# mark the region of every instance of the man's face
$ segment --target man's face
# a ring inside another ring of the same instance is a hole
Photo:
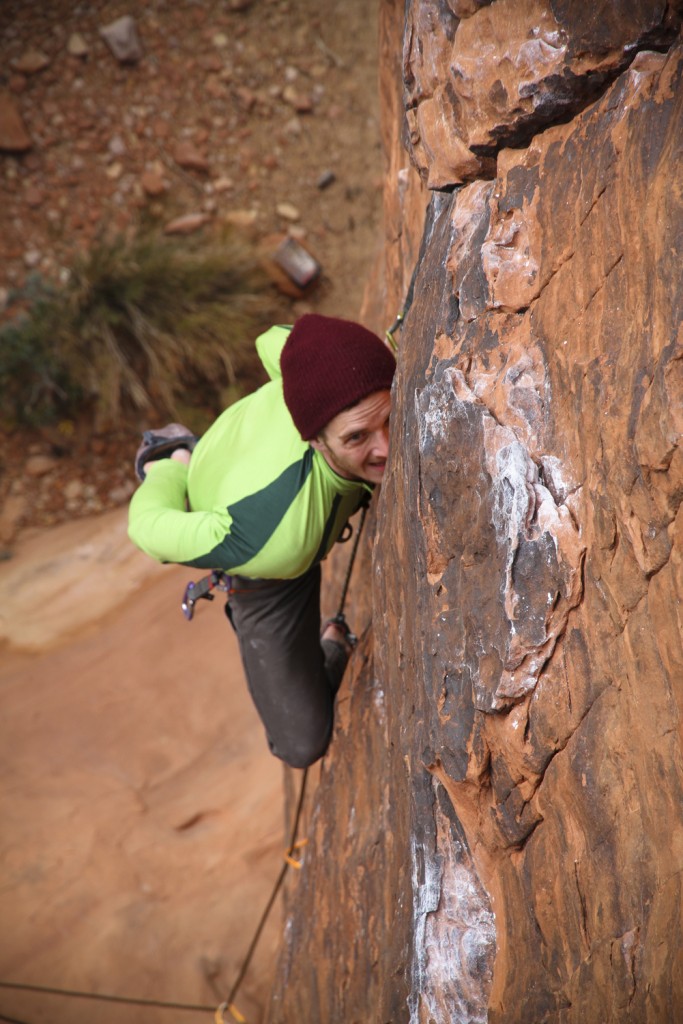
[[[389,390],[382,390],[371,394],[349,409],[344,410],[332,419],[318,438],[310,442],[313,447],[321,452],[328,463],[339,475],[347,479],[357,479],[375,484],[381,482],[388,454],[388,434],[391,403]]]

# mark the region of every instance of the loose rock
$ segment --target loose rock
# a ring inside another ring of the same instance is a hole
[[[336,176],[334,172],[330,170],[326,170],[318,179],[316,183],[317,188],[321,190],[325,189],[335,182]]]
[[[65,484],[63,491],[63,496],[67,502],[75,501],[76,500],[83,496],[85,488],[84,487],[84,483],[79,479],[72,479]]]
[[[0,150],[12,152],[23,152],[31,148],[32,143],[20,114],[14,102],[7,93],[0,93]]]
[[[173,150],[173,158],[178,165],[183,168],[203,172],[207,172],[209,168],[209,164],[207,160],[193,144],[187,140],[176,144]]]
[[[153,170],[148,170],[141,177],[140,182],[145,193],[150,196],[157,196],[162,194],[167,190],[167,185],[161,174]]]
[[[214,191],[219,193],[233,189],[235,184],[233,180],[227,177],[220,177],[213,182]]]
[[[212,219],[207,213],[191,213],[177,218],[166,224],[164,231],[167,234],[190,234],[197,230]]]
[[[115,505],[122,504],[130,498],[136,487],[135,481],[131,480],[111,489],[108,494],[108,500],[110,504]]]
[[[313,103],[311,97],[299,92],[291,86],[287,86],[283,91],[283,99],[295,109],[298,113],[308,113],[312,111],[313,107]]]
[[[224,218],[226,222],[236,227],[245,228],[253,226],[256,222],[258,218],[258,211],[252,209],[247,210],[236,210],[227,212]]]
[[[299,210],[292,204],[288,202],[277,203],[276,210],[278,215],[289,221],[298,221],[301,215]]]
[[[40,251],[33,249],[29,249],[24,254],[24,262],[27,268],[32,269],[38,266],[42,257]]]
[[[53,456],[41,454],[37,454],[29,457],[26,461],[24,468],[24,472],[26,476],[37,478],[45,475],[57,467],[60,461]]]
[[[50,65],[50,58],[40,50],[32,49],[27,51],[19,58],[11,62],[11,65],[15,71],[21,74],[30,75],[40,72]]]
[[[100,34],[118,61],[122,63],[133,63],[139,61],[144,54],[138,36],[135,21],[131,16],[124,16],[100,29]]]
[[[76,32],[69,37],[67,47],[68,53],[72,56],[83,58],[87,56],[89,52],[88,44],[84,38],[80,33]]]
[[[27,205],[32,208],[38,208],[44,202],[45,196],[44,191],[37,187],[33,186],[29,186],[25,189],[24,198]]]

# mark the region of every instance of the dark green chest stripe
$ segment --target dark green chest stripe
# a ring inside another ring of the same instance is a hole
[[[204,555],[192,560],[192,566],[202,568],[213,568],[218,565],[235,567],[244,565],[256,555],[269,540],[281,522],[309,477],[313,463],[313,449],[309,447],[299,461],[289,466],[279,477],[266,487],[227,507],[232,519],[230,532],[219,545]]]

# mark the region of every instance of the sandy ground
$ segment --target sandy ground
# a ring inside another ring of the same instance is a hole
[[[156,565],[132,548],[125,535],[124,510],[39,533],[19,546],[14,560],[0,567],[3,645],[0,669],[0,873],[0,979],[150,999],[216,1005],[234,979],[271,885],[279,871],[284,843],[281,766],[270,755],[244,683],[236,644],[219,601],[203,604],[191,624],[181,615],[180,601],[190,570]],[[169,1019],[167,1011],[36,996],[0,989],[0,1013],[34,1024],[42,1021],[146,1024]],[[259,1021],[273,963],[276,926],[266,934],[238,1005],[250,1021]],[[172,1018],[182,1024],[200,1017],[176,1011]]]

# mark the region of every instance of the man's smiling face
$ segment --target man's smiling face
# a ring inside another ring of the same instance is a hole
[[[382,390],[371,394],[356,404],[335,416],[316,439],[311,440],[311,445],[320,452],[333,470],[346,479],[361,480],[374,484],[381,483],[388,455],[388,436],[391,405],[390,390]]]

